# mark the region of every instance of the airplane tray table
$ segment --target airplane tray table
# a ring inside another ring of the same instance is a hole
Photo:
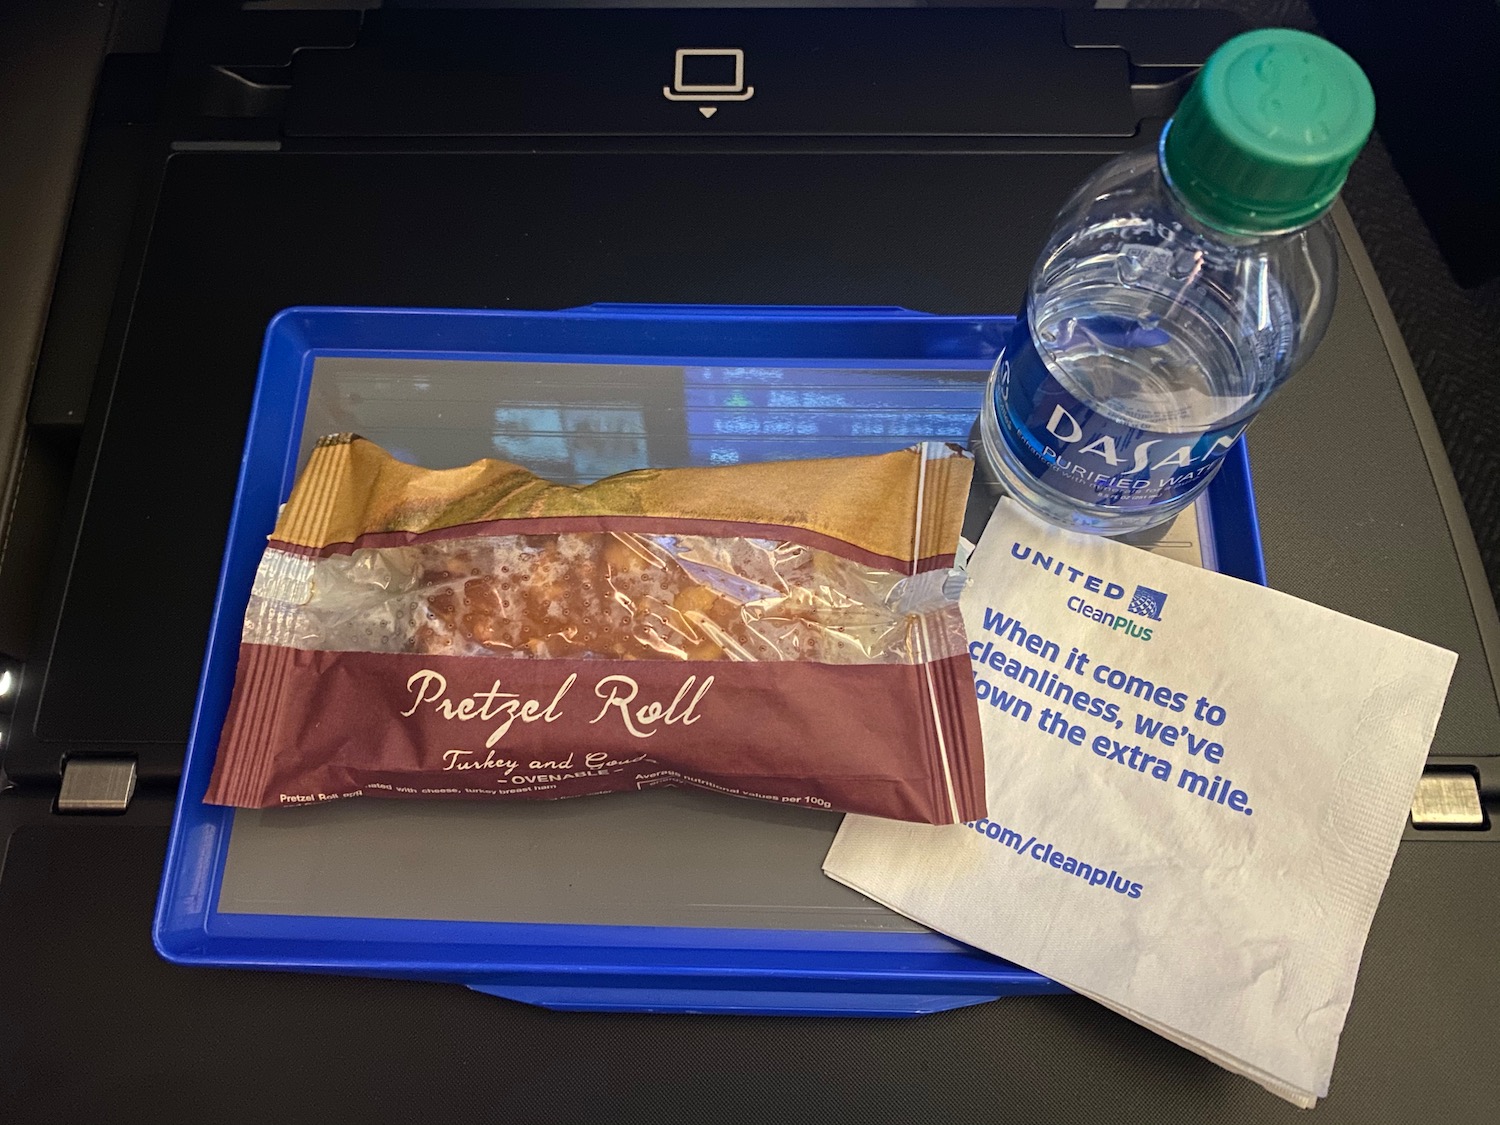
[[[464,44],[462,65],[447,71],[417,8],[301,13],[275,5],[175,6],[169,22],[124,18],[131,0],[0,5],[9,66],[0,68],[5,133],[28,155],[0,175],[0,233],[26,235],[0,314],[0,361],[35,369],[24,467],[0,571],[12,591],[24,563],[35,579],[0,609],[32,608],[35,624],[0,745],[11,787],[0,796],[0,1024],[0,1115],[8,1121],[782,1121],[1293,1122],[1307,1115],[1076,995],[1022,996],[899,1020],[554,1011],[434,981],[177,967],[155,953],[151,927],[266,323],[296,305],[567,309],[593,301],[905,307],[945,315],[1014,311],[1053,214],[1074,186],[1111,154],[1151,142],[1193,67],[1240,25],[1211,11],[1014,10],[503,12],[444,14],[444,41]],[[1337,307],[1325,344],[1256,422],[1249,439],[1266,573],[1272,587],[1455,650],[1460,659],[1429,764],[1478,777],[1490,818],[1480,831],[1408,830],[1374,922],[1321,1123],[1489,1123],[1500,1100],[1500,960],[1495,957],[1500,628],[1432,418],[1358,233],[1336,208],[1343,251]],[[714,112],[663,97],[683,47],[742,49],[750,98]],[[95,758],[134,763],[138,786],[116,817],[65,816],[55,809],[64,771]],[[494,42],[546,44],[546,50],[498,52],[520,75],[499,86],[484,69]],[[497,881],[528,856],[487,856]],[[76,192],[66,231],[59,216],[76,168]]]
[[[700,793],[649,791],[556,802],[451,804],[367,799],[316,808],[237,810],[202,803],[233,678],[244,608],[266,538],[314,442],[325,433],[358,432],[407,461],[442,469],[497,455],[569,485],[636,468],[727,464],[886,452],[929,440],[964,442],[980,410],[984,382],[1012,318],[923,315],[898,309],[600,306],[552,313],[306,308],[283,311],[268,328],[155,924],[156,948],[174,963],[396,975],[456,982],[499,995],[567,1009],[879,1015],[913,1015],[1009,995],[1062,991],[1046,979],[932,933],[822,877],[820,866],[840,816]],[[1257,582],[1263,579],[1244,443],[1238,445],[1201,503],[1155,538],[1157,547]],[[979,480],[972,492],[976,538],[994,494]]]

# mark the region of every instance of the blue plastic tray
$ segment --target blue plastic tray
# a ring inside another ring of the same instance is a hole
[[[244,608],[261,551],[294,481],[314,361],[321,356],[674,366],[684,368],[684,423],[690,459],[705,462],[739,457],[735,427],[703,423],[727,409],[760,437],[756,456],[817,456],[907,446],[915,436],[965,441],[980,398],[958,409],[909,410],[912,381],[882,382],[878,371],[988,371],[1011,318],[933,316],[892,308],[768,308],[595,306],[555,312],[294,308],[277,315],[267,332],[153,931],[157,951],[172,963],[442,980],[526,1002],[564,1009],[896,1016],[936,1011],[1010,995],[1066,991],[1047,979],[935,934],[492,922],[229,913],[218,910],[234,812],[202,803],[232,685]],[[731,400],[716,386],[719,371],[764,369],[864,370],[851,394],[867,396],[869,420],[851,425],[849,409],[808,435],[805,421],[777,420],[786,396],[735,391]],[[1213,550],[1219,569],[1250,581],[1265,582],[1244,442],[1230,454],[1210,490]],[[908,395],[902,419],[929,432],[881,432],[877,418],[894,416],[885,397]]]

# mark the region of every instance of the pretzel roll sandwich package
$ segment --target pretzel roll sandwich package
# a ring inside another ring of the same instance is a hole
[[[972,821],[985,815],[982,748],[953,560],[973,464],[961,450],[934,443],[879,456],[629,472],[580,487],[552,484],[513,464],[489,459],[448,471],[409,466],[355,435],[332,435],[319,441],[279,518],[259,567],[247,608],[234,691],[206,801],[242,807],[305,805],[352,797],[533,800],[682,784],[736,796],[936,824]]]

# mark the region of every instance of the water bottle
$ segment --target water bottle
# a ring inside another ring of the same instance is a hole
[[[1042,517],[1072,529],[1113,535],[1142,530],[1170,520],[1207,486],[1227,453],[1271,395],[1317,346],[1328,324],[1336,295],[1337,261],[1329,210],[1373,124],[1374,95],[1358,64],[1331,43],[1306,33],[1273,28],[1237,36],[1211,55],[1153,150],[1120,156],[1088,179],[1064,207],[1031,276],[1026,303],[990,377],[975,450],[987,478]]]

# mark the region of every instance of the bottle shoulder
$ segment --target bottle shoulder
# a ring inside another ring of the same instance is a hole
[[[1185,209],[1149,152],[1118,158],[1098,170],[1064,207],[1032,275],[1025,316],[1037,353],[1060,382],[1119,420],[1149,429],[1170,430],[1224,426],[1250,416],[1317,346],[1326,331],[1337,292],[1336,241],[1327,215],[1298,230],[1257,236],[1238,235],[1205,225]]]
[[[1058,213],[1043,258],[1064,248],[1079,247],[1096,240],[1200,248],[1224,259],[1263,257],[1272,260],[1298,255],[1305,246],[1316,251],[1333,248],[1334,234],[1327,212],[1310,224],[1289,231],[1258,235],[1245,235],[1216,228],[1196,217],[1164,177],[1157,152],[1149,149],[1123,154],[1106,163],[1080,185]]]
[[[1147,150],[1119,156],[1096,171],[1064,206],[1032,274],[1029,306],[1035,316],[1049,303],[1081,299],[1083,291],[1102,299],[1111,291],[1145,290],[1166,301],[1166,316],[1174,305],[1191,305],[1239,321],[1250,307],[1268,308],[1297,322],[1300,353],[1321,338],[1337,287],[1336,241],[1328,215],[1295,231],[1252,237],[1217,230],[1196,219],[1184,206],[1162,174],[1155,152]]]

